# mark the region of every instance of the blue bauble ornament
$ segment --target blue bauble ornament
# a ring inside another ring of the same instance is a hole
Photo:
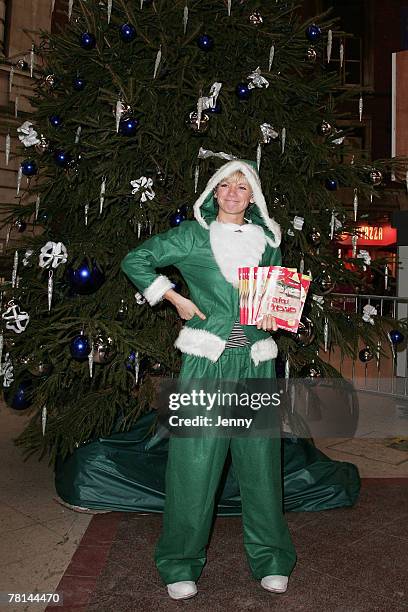
[[[91,33],[87,32],[80,34],[80,44],[83,48],[88,50],[93,49],[96,45],[96,41],[95,36]]]
[[[79,77],[75,77],[72,84],[75,91],[83,91],[86,85],[86,81],[83,78]]]
[[[321,35],[321,30],[317,25],[313,24],[306,29],[306,37],[307,37],[309,41],[314,42],[318,41]]]
[[[246,100],[250,99],[251,91],[246,83],[239,83],[236,87],[236,93],[237,97],[241,100]]]
[[[131,351],[125,363],[126,369],[134,374],[136,362],[136,353],[135,351]]]
[[[209,115],[214,114],[220,114],[222,110],[219,102],[217,102],[214,107],[211,107],[204,110],[204,113]]]
[[[392,343],[395,344],[399,344],[403,342],[404,340],[404,335],[398,330],[391,330],[389,333],[389,337]]]
[[[32,400],[31,396],[32,390],[32,384],[30,380],[24,380],[17,385],[14,385],[8,389],[4,391],[4,397],[8,405],[12,408],[16,410],[24,410],[28,408],[31,404]]]
[[[120,133],[124,136],[134,136],[136,133],[139,124],[139,120],[135,118],[131,117],[127,118],[124,118],[120,120],[119,129]]]
[[[79,334],[72,339],[70,343],[70,351],[73,358],[80,361],[87,359],[91,349],[90,344],[86,336]]]
[[[127,23],[120,26],[119,31],[120,38],[125,42],[130,42],[134,40],[136,36],[136,31],[133,25]]]
[[[200,49],[204,51],[209,51],[213,49],[214,45],[214,39],[210,36],[206,34],[202,34],[204,35],[200,35],[197,39],[197,44]]]
[[[56,127],[56,128],[61,126],[63,122],[61,117],[58,115],[51,115],[49,118],[49,124],[50,122],[51,126]]]
[[[32,176],[36,174],[38,170],[36,162],[33,160],[24,160],[21,164],[21,168],[22,174],[28,177]]]
[[[169,219],[170,224],[173,228],[179,225],[185,220],[186,220],[187,214],[187,207],[184,205],[179,208],[178,208],[176,212],[171,215]]]
[[[328,178],[325,182],[326,189],[330,191],[334,191],[337,190],[338,186],[337,180],[335,179]]]
[[[56,150],[54,154],[54,160],[57,165],[64,168],[72,161],[72,156],[68,153],[62,150]]]
[[[71,266],[67,269],[68,278],[71,288],[75,293],[83,295],[91,294],[98,290],[103,283],[105,279],[103,271],[99,268],[95,262],[90,263],[85,259],[76,269]]]

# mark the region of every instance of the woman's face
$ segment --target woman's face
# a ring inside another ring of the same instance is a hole
[[[252,190],[247,180],[243,177],[236,180],[227,177],[218,184],[215,191],[215,195],[220,209],[226,213],[232,214],[236,214],[244,212],[252,200]]]

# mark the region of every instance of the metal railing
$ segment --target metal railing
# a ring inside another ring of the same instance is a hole
[[[353,359],[351,365],[351,378],[356,389],[369,392],[380,393],[390,397],[408,399],[408,371],[407,348],[407,338],[400,345],[396,345],[389,339],[390,358],[385,358],[381,353],[383,347],[379,339],[375,356],[375,377],[368,376],[368,371],[372,372],[372,366],[367,362],[363,364],[364,374],[362,378],[355,376],[359,365],[358,357]],[[383,296],[364,294],[331,293],[330,298],[330,304],[338,308],[341,303],[344,311],[363,315],[363,310],[366,305],[370,305],[377,309],[377,316],[384,316],[399,320],[408,318],[408,298]],[[342,372],[343,358],[340,363],[340,372]]]

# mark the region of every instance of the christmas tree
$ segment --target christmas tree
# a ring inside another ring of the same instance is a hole
[[[338,375],[323,357],[330,344],[353,356],[366,346],[371,357],[392,328],[401,340],[401,328],[378,316],[346,313],[328,297],[337,285],[360,286],[366,260],[359,250],[355,222],[359,214],[358,202],[376,197],[389,163],[372,163],[363,156],[350,160],[347,132],[336,126],[348,93],[341,90],[331,59],[334,26],[326,14],[304,23],[294,2],[243,0],[105,2],[78,0],[63,31],[56,34],[43,33],[37,53],[41,58],[31,116],[19,129],[21,162],[17,200],[11,204],[7,224],[32,223],[37,230],[14,252],[9,252],[11,281],[3,287],[3,371],[6,400],[17,410],[31,406],[32,419],[17,441],[28,455],[35,452],[54,460],[94,437],[132,427],[140,415],[151,408],[155,375],[176,376],[181,362],[172,345],[183,322],[166,301],[151,308],[119,268],[124,255],[148,237],[192,219],[192,205],[216,167],[232,156],[257,162],[270,213],[281,226],[283,264],[311,274],[313,280],[299,334],[281,333],[276,337],[287,375]],[[343,232],[353,235],[353,257],[347,261],[338,258],[336,239]],[[354,202],[347,208],[340,195],[342,187],[353,188]],[[176,269],[165,271],[184,295],[186,288]],[[358,96],[353,103],[359,113],[364,112]]]

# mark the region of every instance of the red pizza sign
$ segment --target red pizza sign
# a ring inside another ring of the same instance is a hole
[[[357,247],[370,246],[389,246],[397,243],[397,230],[389,225],[379,225],[359,224],[356,229],[358,233],[358,238]],[[340,238],[341,246],[352,246],[351,236],[347,235],[342,235]]]

